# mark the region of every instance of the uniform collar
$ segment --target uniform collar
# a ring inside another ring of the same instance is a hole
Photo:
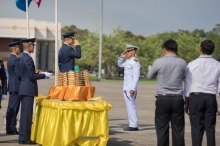
[[[129,60],[133,60],[137,58],[135,57],[131,57],[133,58],[129,58]]]
[[[22,53],[25,53],[29,55],[31,57],[30,53],[29,53],[25,51]]]
[[[212,58],[212,55],[200,55],[199,58]]]
[[[66,44],[67,46],[71,46],[65,42],[62,44]]]
[[[16,56],[18,59],[18,56],[16,54],[12,53],[11,54]]]
[[[163,57],[177,57],[177,55],[175,54],[168,54]]]

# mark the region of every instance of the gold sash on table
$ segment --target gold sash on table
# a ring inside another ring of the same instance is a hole
[[[54,99],[70,101],[74,100],[81,101],[86,101],[93,97],[95,92],[95,87],[93,86],[52,86],[49,92],[50,99]]]

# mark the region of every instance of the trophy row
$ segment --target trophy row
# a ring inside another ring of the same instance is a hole
[[[57,86],[91,86],[91,84],[89,80],[89,72],[86,70],[84,70],[80,72],[68,71],[70,72],[60,73],[56,73],[55,79],[56,85]]]

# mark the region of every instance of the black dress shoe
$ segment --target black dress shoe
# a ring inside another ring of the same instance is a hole
[[[19,135],[19,132],[17,131],[13,131],[15,132],[6,132],[6,134],[11,135]]]
[[[26,145],[24,144],[31,145],[35,145],[37,143],[30,141],[19,141],[19,144],[23,144]]]
[[[138,128],[128,127],[122,130],[127,131],[139,131],[139,129]]]

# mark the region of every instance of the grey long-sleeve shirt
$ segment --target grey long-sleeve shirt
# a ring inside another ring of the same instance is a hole
[[[152,77],[157,77],[157,94],[183,94],[182,81],[185,77],[185,70],[187,66],[187,63],[182,59],[177,56],[178,55],[173,54],[169,54],[159,59],[158,59],[154,62],[152,67],[148,73],[147,77],[150,79],[154,78]]]

